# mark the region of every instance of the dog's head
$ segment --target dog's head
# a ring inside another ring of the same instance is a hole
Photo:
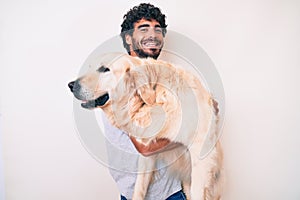
[[[102,62],[98,68],[93,71],[89,72],[68,84],[71,91],[77,99],[78,99],[84,102],[80,105],[84,108],[91,109],[98,107],[103,108],[109,104],[112,90],[116,87],[119,81],[123,75],[133,67],[140,65],[141,61],[142,60],[123,54],[119,55],[115,55],[108,61]]]

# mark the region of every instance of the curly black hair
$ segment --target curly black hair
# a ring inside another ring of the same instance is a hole
[[[159,23],[162,29],[164,37],[167,31],[166,30],[167,25],[165,20],[166,16],[162,14],[160,9],[149,3],[141,3],[140,5],[136,6],[131,9],[125,14],[123,18],[123,22],[121,25],[121,30],[120,37],[121,35],[123,41],[123,45],[129,54],[130,51],[129,46],[126,42],[125,35],[129,34],[132,36],[133,31],[134,27],[134,23],[137,22],[142,19],[150,20],[154,19],[155,20]]]

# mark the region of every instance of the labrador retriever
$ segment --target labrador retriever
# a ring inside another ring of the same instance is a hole
[[[169,169],[170,175],[177,176],[182,180],[183,188],[187,198],[193,200],[221,200],[223,182],[223,155],[220,142],[216,139],[219,128],[219,110],[217,102],[196,76],[186,70],[181,69],[170,63],[149,58],[143,59],[121,54],[117,56],[108,63],[101,63],[96,70],[88,73],[69,83],[70,88],[76,98],[82,101],[81,107],[89,109],[101,108],[105,113],[111,124],[122,130],[142,144],[147,145],[158,139],[167,139],[174,143],[181,143],[185,148],[177,148],[150,156],[140,156],[138,166],[140,171],[153,173],[138,173],[133,196],[134,200],[144,199],[154,171],[157,160],[163,160],[171,163]],[[204,147],[204,141],[215,141],[205,156],[199,156]]]

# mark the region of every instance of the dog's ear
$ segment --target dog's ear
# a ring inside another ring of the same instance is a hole
[[[136,89],[137,93],[144,102],[144,103],[148,105],[152,105],[155,103],[156,99],[156,90],[155,90],[157,82],[157,75],[155,72],[154,68],[150,66],[142,66],[135,69],[134,76],[136,87]]]
[[[134,89],[135,91],[131,94],[130,95],[128,103],[129,103],[129,109],[128,113],[130,118],[134,123],[135,125],[139,127],[144,128],[150,125],[152,121],[151,116],[151,108],[150,104],[153,104],[155,100],[152,103],[151,97],[152,99],[151,95],[145,94],[144,96],[144,93],[150,93],[147,91],[150,91],[149,88],[144,88],[146,87],[145,85],[138,88],[139,89]],[[136,86],[135,83],[131,82],[131,86]],[[131,74],[131,81],[133,81],[132,72]]]
[[[153,105],[155,103],[156,99],[156,93],[154,89],[155,88],[151,88],[151,85],[142,85],[144,86],[140,86],[137,90],[137,93],[141,98],[145,104],[149,105]]]
[[[151,82],[151,74],[147,73],[147,69],[143,66],[134,67],[129,69],[126,73],[127,79],[126,78],[127,83],[127,87],[131,87],[130,88],[131,93],[129,99],[129,115],[136,125],[144,128],[150,125],[152,121],[151,116],[151,110],[152,106],[156,101],[155,83]]]

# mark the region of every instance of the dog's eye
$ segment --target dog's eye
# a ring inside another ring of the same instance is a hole
[[[100,72],[106,72],[110,71],[110,69],[104,66],[101,66],[100,69],[99,67],[97,71]]]

